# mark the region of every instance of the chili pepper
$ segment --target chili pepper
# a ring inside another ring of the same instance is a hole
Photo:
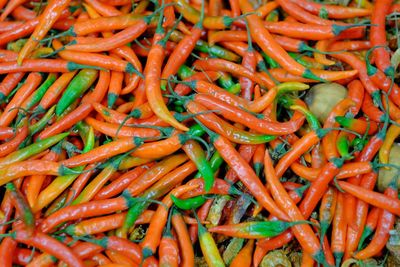
[[[392,2],[391,0],[381,1],[375,4],[374,8],[371,15],[371,23],[378,25],[371,28],[370,40],[372,47],[379,47],[373,51],[376,63],[379,69],[389,76],[393,77],[394,73],[394,69],[391,65],[390,60],[390,55],[386,49],[382,47],[377,46],[386,46],[386,34],[385,27],[386,17],[385,17],[388,12]]]
[[[147,97],[151,108],[157,116],[163,120],[176,128],[184,131],[188,131],[187,127],[180,123],[171,115],[162,98],[160,87],[160,82],[158,77],[161,75],[161,66],[163,59],[165,56],[165,52],[163,48],[165,47],[166,41],[169,37],[171,32],[165,35],[164,31],[161,27],[161,22],[159,22],[156,32],[156,36],[153,44],[148,56],[148,60],[146,66],[144,70],[145,80],[145,88]]]
[[[301,22],[305,23],[321,25],[328,25],[332,24],[332,21],[322,18],[313,14],[311,14],[304,10],[303,8],[293,1],[285,1],[277,0],[277,2],[285,12],[286,12],[295,19]]]
[[[70,133],[64,133],[55,136],[44,139],[28,146],[19,150],[9,154],[5,157],[0,160],[0,168],[3,168],[13,163],[17,162],[22,161],[29,158],[30,157],[43,151],[57,143],[61,140],[65,138]]]
[[[199,39],[196,44],[195,49],[205,53],[211,54],[209,55],[212,56],[224,59],[235,62],[239,62],[240,61],[240,57],[234,53],[219,46],[215,45],[209,45],[205,42],[203,40]],[[184,38],[184,35],[177,31],[173,31],[171,35],[170,39],[175,42],[177,42]]]
[[[146,199],[155,199],[163,195],[185,179],[191,173],[195,171],[195,165],[191,162],[190,162],[183,165],[161,179],[157,182],[151,187],[143,192],[139,197]],[[128,229],[137,219],[140,214],[148,207],[150,203],[142,202],[143,203],[133,206],[129,211],[125,223],[125,229]]]
[[[93,68],[95,69],[104,68],[104,69],[137,74],[143,76],[143,75],[136,70],[131,63],[126,61],[109,56],[101,54],[84,52],[68,51],[63,50],[58,53],[60,57],[66,60],[71,61],[65,68],[67,68],[67,71],[71,71],[75,69],[84,68]],[[53,40],[52,44],[55,50],[61,49],[62,45],[58,40]],[[23,63],[21,67],[25,67]],[[80,66],[87,66],[85,67],[78,67]],[[61,72],[66,72],[65,70]],[[0,67],[1,70],[1,64]]]
[[[19,243],[22,243],[29,246],[33,246],[43,251],[55,256],[57,258],[72,266],[84,266],[82,261],[72,252],[70,248],[54,238],[47,235],[39,232],[35,232],[33,236],[30,236],[25,230],[19,229],[18,230],[9,234],[9,236]]]
[[[215,242],[210,232],[208,232],[206,228],[200,223],[199,218],[198,218],[196,213],[194,213],[196,218],[198,221],[198,236],[201,249],[202,252],[205,259],[205,260],[209,266],[225,266],[225,264],[219,252]]]
[[[88,69],[84,69],[79,72],[72,80],[64,92],[56,106],[56,115],[58,116],[65,111],[68,106],[72,103],[87,90],[88,90],[97,78],[98,74],[98,70]]]
[[[355,254],[355,258],[360,259],[365,259],[375,255],[381,251],[384,247],[389,237],[389,231],[393,228],[395,219],[395,215],[390,212],[386,210],[382,210],[379,218],[377,227],[376,232],[370,243],[367,247],[360,251]],[[397,189],[393,188],[390,185],[385,191],[385,196],[392,198],[397,199]]]
[[[54,82],[57,78],[57,74],[51,73],[50,73],[42,84],[42,85],[38,87],[38,88],[29,98],[25,100],[21,107],[27,110],[29,110],[39,102],[43,97],[49,88]]]
[[[16,133],[14,137],[10,140],[0,145],[0,157],[4,157],[18,149],[18,148],[24,141],[27,137],[29,132],[29,127],[28,129],[27,121]]]
[[[22,104],[25,99],[29,97],[37,87],[40,83],[43,77],[38,73],[32,73],[28,75],[28,76],[25,82],[19,89],[15,95],[5,108],[3,113],[0,116],[0,126],[8,126],[16,116],[18,112],[17,106],[18,107]]]
[[[97,245],[105,249],[109,249],[114,250],[118,252],[120,252],[126,255],[130,258],[136,263],[140,263],[142,259],[142,255],[141,255],[139,246],[136,244],[128,240],[114,236],[109,236],[111,237],[105,237],[93,239],[88,238],[84,237],[76,237],[77,239],[92,243]]]
[[[202,196],[198,196],[188,199],[183,200],[176,197],[172,195],[171,198],[173,202],[179,209],[188,210],[195,209],[199,207],[205,203],[206,200],[207,199]]]
[[[276,122],[272,122],[260,119],[248,112],[242,110],[242,109],[232,106],[231,106],[216,98],[198,94],[195,97],[195,101],[202,105],[209,107],[217,108],[220,113],[227,119],[240,123],[256,131],[260,132],[264,134],[276,135],[280,135],[290,133],[296,131],[299,127],[299,125],[303,122],[304,118],[301,114],[298,113],[292,117],[290,121],[282,123]],[[189,109],[189,105],[194,105],[190,102],[186,105]]]
[[[173,204],[176,197],[192,190],[198,186],[196,185],[184,185],[178,187],[170,192],[162,201],[162,204],[158,206],[158,207],[149,226],[149,234],[146,236],[141,244],[142,248],[143,257],[146,258],[154,254],[157,248],[160,244],[160,242],[162,235],[163,229],[168,220],[169,209]]]
[[[168,60],[162,71],[161,76],[162,79],[168,79],[170,76],[175,74],[180,66],[184,63],[194,49],[197,42],[200,39],[203,28],[204,14],[204,3],[202,3],[202,8],[199,21],[193,27],[190,35],[186,35],[182,40],[180,40],[178,44],[168,59]],[[164,85],[165,87],[165,82]]]
[[[66,160],[62,161],[63,166],[72,167],[81,166],[87,164],[98,162],[108,158],[131,150],[136,147],[140,146],[143,142],[142,138],[137,138],[126,138],[117,140],[103,145],[95,148],[83,154],[75,156]]]
[[[178,166],[183,163],[187,160],[186,156],[182,154],[176,154],[178,155],[173,155],[163,160],[160,164],[153,167],[153,172],[144,174],[137,179],[130,183],[126,189],[131,195],[137,195],[143,192],[143,191],[162,178],[163,174],[166,174],[170,170]]]
[[[372,191],[346,182],[340,181],[338,183],[341,188],[347,192],[366,202],[367,203],[380,208],[385,209],[396,215],[399,213],[399,208],[400,202],[384,195],[380,193],[377,193]]]
[[[11,200],[16,209],[16,211],[22,218],[23,224],[24,222],[25,229],[28,235],[32,235],[35,229],[35,219],[29,206],[25,198],[22,194],[19,189],[17,189],[13,183],[8,183],[7,185],[6,183],[6,188],[10,194]]]
[[[272,162],[268,153],[266,153],[264,158],[265,174],[267,181],[271,187],[271,191],[279,204],[281,208],[282,208],[288,211],[288,215],[292,221],[304,221],[304,217],[309,217],[303,215],[297,207],[292,201],[289,197],[286,191],[280,183],[273,167]],[[302,246],[302,247],[306,252],[311,254],[316,261],[324,263],[325,262],[325,258],[322,251],[320,249],[320,245],[318,240],[314,234],[311,228],[307,225],[302,224],[292,227],[293,232]],[[304,203],[304,200],[301,202]]]
[[[181,251],[185,252],[181,254],[182,260],[181,262],[182,266],[193,266],[194,264],[194,251],[186,225],[183,219],[181,214],[175,210],[173,210],[172,217],[171,221],[175,231],[176,231],[179,245]]]
[[[276,236],[280,234],[291,227],[295,225],[303,224],[308,222],[302,221],[285,222],[283,221],[262,221],[260,222],[249,222],[232,225],[216,226],[209,229],[210,232],[215,233],[223,234],[228,236],[244,238],[249,239],[256,239],[261,238],[272,237]]]
[[[324,238],[327,231],[334,217],[336,208],[337,198],[338,193],[336,189],[332,187],[329,187],[327,191],[325,193],[322,199],[319,211],[319,216],[320,234],[321,244],[324,239]]]
[[[331,18],[340,19],[358,17],[367,16],[371,14],[371,10],[367,9],[358,8],[350,7],[345,7],[333,5],[328,5],[324,4],[324,5],[317,3],[300,0],[301,1],[296,1],[295,3],[306,10],[316,15],[321,14],[322,11],[327,13],[328,17]]]
[[[70,1],[68,0],[61,1],[53,1],[48,4],[40,17],[39,22],[34,31],[24,46],[19,53],[17,60],[19,66],[23,61],[43,38],[51,28],[56,21],[60,18],[62,11],[69,5]]]
[[[384,164],[389,162],[389,157],[390,151],[395,140],[400,134],[400,127],[397,126],[393,124],[394,125],[389,126],[386,136],[379,150],[379,161]]]
[[[374,122],[370,122],[363,120],[359,119],[349,118],[342,116],[337,116],[335,119],[340,125],[358,133],[362,134],[366,133],[370,135],[375,133],[378,129],[378,125]]]
[[[119,47],[125,45],[130,42],[131,42],[137,38],[146,31],[149,21],[148,17],[143,17],[142,19],[138,20],[132,25],[113,35],[106,38],[102,38],[99,42],[93,43],[89,43],[73,40],[73,44],[67,45],[62,48],[63,49],[72,51],[91,52],[97,52],[108,51]]]
[[[36,204],[33,208],[34,212],[41,210],[44,207],[60,195],[79,175],[83,170],[84,166],[80,165],[80,166],[72,170],[72,174],[63,175],[59,176],[50,183],[46,188],[42,190],[37,199]],[[83,131],[83,134],[86,135],[85,146],[83,150],[84,155],[94,148],[94,134],[92,128],[87,131]]]
[[[364,248],[364,242],[374,231],[377,225],[378,221],[381,211],[379,208],[374,207],[369,211],[368,215],[363,232],[358,245],[358,249],[359,251]]]

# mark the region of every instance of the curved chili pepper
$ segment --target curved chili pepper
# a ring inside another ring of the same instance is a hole
[[[358,246],[358,249],[359,251],[364,248],[364,242],[374,231],[377,225],[380,214],[381,216],[381,211],[379,208],[373,207],[369,212],[366,220],[364,229],[361,236]]]
[[[156,36],[153,41],[154,42],[148,56],[148,59],[144,70],[145,80],[145,87],[147,98],[149,102],[151,108],[157,116],[166,122],[180,130],[185,131],[189,130],[186,126],[180,123],[172,116],[170,112],[166,106],[162,97],[159,78],[161,74],[161,65],[163,60],[165,56],[165,52],[164,48],[166,43],[166,38],[169,38],[170,33],[165,35],[164,30],[160,28],[161,24],[159,22],[156,32]]]
[[[53,1],[48,4],[40,17],[39,22],[34,31],[24,46],[19,53],[17,60],[19,66],[23,61],[44,37],[61,15],[62,11],[67,8],[71,0],[63,0],[61,1]]]
[[[378,25],[371,28],[370,40],[372,47],[378,47],[374,51],[374,57],[378,68],[382,71],[388,76],[393,77],[394,73],[394,69],[390,62],[390,54],[385,48],[377,46],[383,46],[387,45],[386,38],[385,21],[386,23],[386,15],[388,12],[393,1],[391,0],[383,0],[385,1],[380,1],[376,3],[372,11],[371,19],[371,23]]]
[[[195,102],[199,102],[209,108],[216,108],[225,118],[242,124],[254,130],[265,134],[280,135],[285,134],[292,133],[298,130],[299,126],[303,123],[304,117],[299,113],[295,113],[290,121],[281,123],[279,122],[273,122],[260,119],[253,115],[237,107],[231,106],[224,102],[213,97],[203,96],[199,94],[194,97]]]
[[[203,197],[205,196],[197,196],[192,198],[186,199],[180,199],[172,195],[171,194],[171,198],[173,202],[179,209],[186,210],[196,209],[197,208],[204,204],[206,202],[206,198]]]
[[[292,222],[297,221],[304,221],[304,217],[300,211],[290,198],[286,191],[280,183],[276,174],[276,172],[272,164],[272,161],[268,153],[266,153],[264,158],[265,174],[267,180],[272,189],[271,191],[278,203],[280,207],[286,210]],[[313,258],[319,262],[325,263],[325,258],[322,251],[321,251],[319,242],[317,238],[310,227],[310,226],[303,224],[299,225],[293,226],[292,230],[294,234],[300,243],[302,247],[306,252],[311,254]]]
[[[214,171],[213,171],[209,162],[207,159],[205,154],[201,147],[197,142],[193,140],[188,140],[184,146],[183,144],[183,149],[189,158],[195,163],[198,170],[205,182],[206,188],[205,186],[206,191],[210,190],[213,185],[214,181]]]
[[[389,238],[389,231],[393,228],[395,219],[396,216],[390,212],[386,210],[382,210],[378,223],[377,227],[376,232],[370,243],[367,247],[360,251],[353,256],[358,259],[365,259],[373,256],[380,252],[384,248],[386,243]],[[385,191],[385,195],[391,198],[398,199],[397,193],[397,189],[393,188],[390,185]]]
[[[397,126],[393,124],[389,127],[384,140],[379,150],[379,161],[384,164],[389,163],[389,157],[390,151],[395,140],[400,134],[400,127]]]

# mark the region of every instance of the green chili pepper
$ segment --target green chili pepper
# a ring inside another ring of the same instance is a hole
[[[292,52],[287,53],[300,64],[307,68],[315,68],[315,64],[313,64],[313,63],[303,59],[303,55],[301,54],[299,54]]]
[[[25,229],[32,235],[35,229],[35,218],[29,205],[25,198],[20,191],[13,183],[7,183],[6,186],[7,191],[9,192],[15,206],[25,226]]]
[[[44,95],[50,87],[55,81],[57,77],[58,76],[54,73],[50,73],[45,80],[38,89],[36,89],[31,98],[29,103],[27,104],[26,109],[27,110],[29,110],[41,100]]]
[[[349,118],[344,116],[336,116],[335,119],[335,121],[341,125],[343,127],[348,128],[352,128],[353,125],[356,121],[357,120],[353,118]]]
[[[19,52],[28,40],[29,39],[20,39],[14,42],[7,43],[7,50],[10,50],[15,52]]]
[[[316,116],[313,114],[307,109],[301,106],[295,105],[289,107],[294,110],[298,110],[302,112],[305,116],[308,123],[312,130],[314,130],[314,131],[321,128],[320,124]]]
[[[56,135],[36,142],[24,148],[9,154],[9,155],[3,158],[0,162],[0,166],[2,167],[8,164],[14,163],[15,162],[22,161],[41,152],[54,145],[70,134],[68,133],[63,133]]]
[[[261,52],[261,54],[264,59],[270,68],[279,68],[280,66],[278,62],[277,62],[265,53],[263,52]]]
[[[203,150],[199,143],[193,140],[189,140],[185,145],[184,148],[185,153],[187,154],[189,158],[193,161],[202,177],[204,179],[205,187],[205,191],[208,192],[212,187],[214,183],[214,172],[211,167]]]
[[[184,80],[190,77],[195,73],[191,68],[186,65],[181,65],[178,70],[177,73],[180,79],[183,80]]]
[[[221,71],[219,79],[217,80],[219,84],[222,88],[227,89],[235,85],[235,84],[233,80],[231,75],[227,73]]]
[[[222,157],[217,150],[211,157],[209,161],[211,168],[212,169],[214,173],[218,170],[224,161]],[[201,177],[201,173],[200,172],[196,174],[194,178],[198,178]]]
[[[349,142],[345,135],[344,137],[343,135],[339,137],[336,142],[336,146],[339,153],[342,158],[347,160],[353,158],[353,157],[349,151]]]
[[[275,20],[279,15],[279,11],[275,9],[276,10],[271,11],[268,15],[267,14],[266,21],[275,21]]]
[[[199,207],[205,203],[206,199],[204,196],[198,196],[186,199],[180,199],[176,197],[173,195],[170,196],[174,204],[180,209],[184,210],[188,210],[195,209]]]
[[[85,92],[87,91],[97,78],[98,74],[98,71],[93,69],[83,69],[76,75],[65,90],[58,103],[56,107],[56,115],[59,116],[76,100]]]

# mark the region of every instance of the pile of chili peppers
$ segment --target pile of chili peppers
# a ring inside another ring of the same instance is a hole
[[[8,0],[0,0],[0,181],[2,196],[0,210],[0,266],[216,266],[291,266],[292,262],[273,256],[283,248],[289,248],[300,255],[301,266],[338,266],[349,261],[359,264],[368,259],[385,257],[387,244],[400,211],[396,174],[381,193],[376,187],[379,171],[383,169],[399,170],[400,166],[390,163],[390,152],[400,134],[400,93],[396,71],[400,54],[397,49],[399,4],[393,0],[349,1],[344,6],[305,0],[254,1],[250,0],[165,0],[161,1],[101,0]],[[311,111],[304,99],[308,89],[315,84],[334,82],[347,88],[347,96],[336,103],[323,120]]]

